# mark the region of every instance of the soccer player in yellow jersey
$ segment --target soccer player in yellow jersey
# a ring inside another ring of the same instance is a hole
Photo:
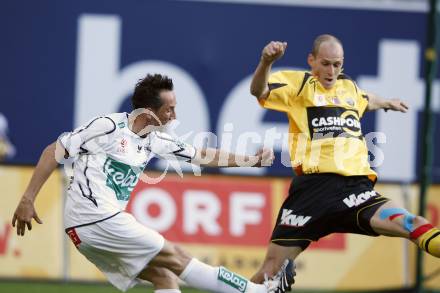
[[[368,151],[361,129],[361,119],[365,111],[384,109],[406,113],[408,106],[398,99],[385,99],[371,93],[364,92],[346,75],[342,73],[344,58],[342,43],[333,35],[322,35],[317,37],[307,61],[312,71],[281,71],[270,74],[273,63],[284,55],[287,46],[286,42],[271,42],[265,46],[251,83],[251,94],[258,98],[259,105],[265,108],[286,113],[289,121],[289,145],[292,164],[296,174],[292,181],[288,196],[280,209],[263,265],[251,280],[255,282],[264,282],[264,274],[272,275],[285,259],[289,257],[294,259],[314,241],[334,232],[353,233],[375,236],[382,235],[408,238],[430,254],[440,258],[440,230],[430,224],[425,218],[413,215],[398,204],[382,196],[373,190],[377,175],[370,167],[368,160]]]

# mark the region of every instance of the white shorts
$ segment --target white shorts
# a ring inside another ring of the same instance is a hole
[[[99,270],[105,274],[108,279],[114,286],[123,291],[128,290],[139,282],[138,275],[147,265],[162,249],[164,245],[164,237],[157,232],[142,225],[130,214],[122,212],[111,218],[97,223],[68,230],[67,233],[79,251],[90,261],[96,265]]]

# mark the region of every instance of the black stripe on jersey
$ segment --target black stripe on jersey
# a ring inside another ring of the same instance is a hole
[[[286,83],[268,83],[269,92],[270,91],[283,87],[287,85]]]
[[[440,235],[440,232],[438,232],[434,234],[427,240],[426,239],[425,246],[425,251],[429,252],[429,249],[428,251],[430,241]]]
[[[83,128],[82,128],[76,132],[72,134],[76,134],[79,133],[88,128],[89,128],[92,123],[101,118],[104,118],[102,117],[98,117],[94,119],[90,122],[90,123]]]
[[[81,146],[80,145],[80,150],[79,154],[84,154],[88,153],[88,150]]]
[[[87,156],[86,162],[86,166],[83,173],[86,179],[87,188],[89,193],[90,194],[86,194],[83,189],[81,185],[78,183],[77,183],[83,196],[91,201],[92,201],[95,206],[98,207],[98,205],[96,199],[92,196],[93,193],[90,187],[90,182],[88,177],[87,176],[88,162],[88,158]]]
[[[367,95],[362,95],[362,97],[368,101],[369,101],[369,96]]]
[[[299,89],[296,95],[296,96],[300,96],[299,95],[304,87],[307,81],[311,75],[310,73],[306,72],[305,73],[303,80]]]
[[[83,147],[84,145],[85,144],[93,139],[97,138],[98,137],[110,134],[116,130],[116,124],[111,118],[107,117],[98,117],[92,121],[84,128],[79,131],[78,132],[78,133],[88,128],[92,123],[98,119],[103,118],[105,118],[109,120],[113,123],[113,129],[104,133],[95,135],[82,143],[80,147],[81,151],[80,154],[83,154],[88,153],[88,150]]]
[[[178,150],[171,152],[175,155],[184,158],[188,159],[188,161],[192,159],[192,157],[185,155],[179,153],[185,150],[185,149],[179,146],[178,145],[179,149]],[[158,132],[156,132],[156,136],[161,139],[164,140],[176,143],[177,142],[173,139],[168,138],[166,137],[160,136]],[[150,150],[151,152],[151,149]]]
[[[180,157],[188,159],[189,162],[192,158],[192,157],[182,154],[179,153],[184,150],[182,147],[181,149],[174,151],[173,154]]]
[[[102,222],[111,218],[119,214],[121,212],[118,212],[110,216],[103,219],[92,222],[79,225],[66,228],[65,230],[66,234],[69,230],[76,228],[82,227],[94,224],[101,222]]]
[[[338,80],[342,80],[346,79],[352,81],[354,80],[349,76],[345,74],[339,74],[337,78]]]
[[[356,94],[358,91],[358,89],[356,84],[354,80],[349,76],[345,74],[340,74],[339,76],[338,74],[337,80],[345,80],[343,79],[350,80],[352,82],[355,88]]]

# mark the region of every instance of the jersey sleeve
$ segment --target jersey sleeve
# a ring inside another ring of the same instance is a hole
[[[265,108],[282,112],[288,112],[293,98],[296,97],[300,84],[301,79],[305,76],[303,72],[295,71],[280,71],[274,73],[270,75],[268,82],[269,91],[269,96],[264,99],[259,99],[260,105]]]
[[[77,128],[73,131],[64,133],[58,138],[59,143],[64,147],[67,152],[69,157],[75,157],[80,154],[93,153],[98,153],[104,151],[108,145],[112,143],[112,135],[116,129],[116,124],[110,117],[98,117],[93,119],[84,125]]]
[[[195,157],[196,153],[195,147],[189,144],[180,141],[174,138],[168,134],[161,132],[152,132],[152,138],[150,142],[150,151],[156,155],[163,159],[170,160],[176,160],[189,162]]]
[[[364,114],[368,106],[369,100],[368,94],[357,86],[356,82],[355,85],[356,89],[357,88],[358,105],[358,109],[360,117],[362,117]]]

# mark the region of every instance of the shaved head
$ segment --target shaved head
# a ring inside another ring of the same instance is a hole
[[[334,36],[329,34],[324,34],[320,35],[314,40],[311,54],[316,57],[318,55],[319,51],[320,48],[322,44],[328,42],[332,44],[338,44],[342,49],[342,44],[340,40]]]

